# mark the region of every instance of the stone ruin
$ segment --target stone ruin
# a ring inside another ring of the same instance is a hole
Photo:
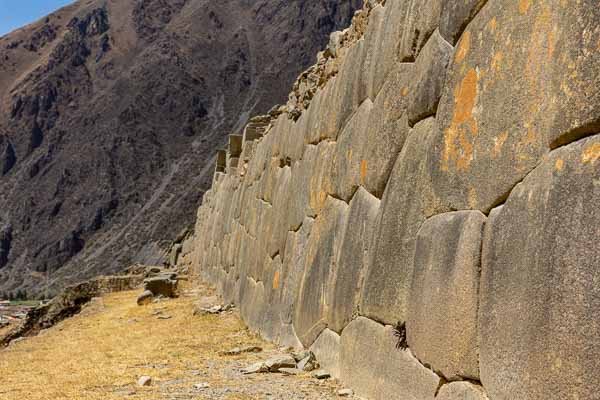
[[[226,301],[237,305],[248,326],[281,345],[312,350],[329,373],[368,399],[458,400],[463,399],[600,399],[595,377],[600,366],[600,12],[597,1],[467,0],[368,1],[347,30],[334,33],[329,46],[295,84],[288,103],[273,114],[252,119],[242,136],[231,137],[229,149],[219,153],[213,187],[204,197],[193,238],[186,243],[185,262],[205,279],[217,285]]]

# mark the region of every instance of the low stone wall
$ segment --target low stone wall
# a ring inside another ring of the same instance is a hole
[[[138,275],[130,275],[99,277],[65,289],[47,304],[37,307],[29,312],[25,320],[18,326],[6,335],[0,339],[0,346],[6,346],[12,341],[19,338],[36,335],[41,330],[50,328],[59,322],[80,312],[83,306],[95,297],[110,293],[136,289],[141,285],[145,276],[143,273]]]
[[[411,1],[389,0],[382,2],[369,1],[348,30],[333,34],[329,48],[319,55],[317,64],[297,80],[287,105],[253,121],[241,139],[237,135],[217,166],[213,186],[203,199],[193,240],[183,258],[202,276],[217,285],[227,301],[236,302],[249,326],[282,345],[311,348],[331,373],[368,399],[600,399],[593,377],[600,366],[600,13],[595,1],[530,0]]]

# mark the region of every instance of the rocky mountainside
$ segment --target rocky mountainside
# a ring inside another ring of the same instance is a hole
[[[292,2],[281,0],[97,0],[79,1],[31,25],[0,38],[0,290],[27,289],[31,294],[49,285],[51,292],[67,283],[118,270],[136,261],[160,261],[165,244],[183,227],[192,224],[195,209],[212,178],[214,149],[224,145],[226,136],[242,128],[250,115],[266,112],[273,104],[285,101],[289,87],[298,73],[311,64],[334,30],[347,25],[362,0],[305,0]]]

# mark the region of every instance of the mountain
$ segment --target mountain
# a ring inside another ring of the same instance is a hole
[[[332,31],[347,25],[363,0],[224,0],[96,0],[78,1],[37,22],[0,38],[0,291],[24,290],[34,294],[49,287],[52,292],[66,284],[102,273],[115,272],[135,262],[160,262],[167,243],[185,226],[193,225],[195,210],[212,179],[214,150],[224,145],[227,135],[242,128],[250,116],[268,111],[276,103],[286,101],[287,92],[297,74],[314,62],[317,51],[324,47]]]

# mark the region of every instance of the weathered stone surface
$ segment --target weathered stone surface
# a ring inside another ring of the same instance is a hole
[[[309,187],[309,207],[306,216],[315,217],[320,213],[326,202],[329,194],[333,193],[333,182],[332,178],[331,167],[333,160],[336,146],[336,142],[321,142],[316,147],[315,161],[312,164]]]
[[[313,377],[320,380],[327,379],[331,377],[331,375],[328,371],[321,369],[320,369],[312,372],[311,375]]]
[[[306,252],[306,262],[302,281],[295,310],[293,323],[299,338],[305,347],[309,347],[327,326],[327,305],[331,303],[331,279],[335,276],[336,264],[341,244],[341,239],[346,225],[348,206],[344,202],[328,197],[321,213],[316,219],[311,232]]]
[[[154,296],[162,295],[166,297],[175,297],[177,294],[177,280],[173,279],[169,276],[158,276],[156,277],[148,278],[144,280],[144,290],[152,292]]]
[[[346,228],[342,240],[337,271],[332,282],[332,297],[330,306],[328,310],[328,322],[330,329],[340,333],[351,320],[353,315],[358,311],[359,299],[366,270],[373,231],[380,201],[360,187],[350,203]]]
[[[360,309],[362,314],[370,318],[392,325],[407,319],[407,307],[410,285],[412,281],[413,257],[418,229],[425,220],[427,215],[433,215],[435,210],[432,190],[430,183],[427,153],[431,146],[431,141],[435,134],[436,126],[433,117],[419,123],[412,130],[406,143],[396,162],[382,200],[375,227],[368,268],[363,289]]]
[[[317,361],[321,367],[331,374],[334,378],[339,379],[340,377],[340,336],[331,330],[329,329],[325,329],[311,346],[310,349],[316,357]]]
[[[414,259],[414,273],[411,288],[409,314],[407,325],[407,337],[410,348],[420,360],[442,374],[448,380],[464,378],[479,379],[477,325],[481,248],[483,230],[485,216],[477,211],[461,211],[441,214],[427,220],[419,230]]]
[[[408,8],[407,16],[404,25],[404,29],[401,41],[399,45],[399,60],[407,62],[414,61],[429,38],[436,29],[439,23],[440,16],[443,0],[410,0],[410,5]]]
[[[368,138],[365,134],[369,120],[369,116],[373,105],[371,101],[367,98],[350,120],[340,135],[336,146],[333,158],[333,169],[332,173],[333,191],[336,197],[349,202],[361,182],[364,166],[362,154]]]
[[[276,372],[280,370],[278,369],[285,368],[296,368],[296,361],[292,356],[288,354],[280,355],[268,359],[265,363],[266,367],[268,368],[270,372]]]
[[[235,158],[239,158],[242,152],[243,139],[243,135],[229,135],[229,152],[230,156]]]
[[[600,86],[600,52],[596,49],[600,38],[600,12],[595,1],[588,0],[569,5],[559,0],[551,0],[542,2],[501,0],[489,2],[477,15],[462,36],[449,69],[446,88],[438,109],[440,132],[434,147],[435,158],[433,180],[438,195],[442,201],[453,209],[478,209],[485,212],[504,201],[511,189],[531,171],[551,148],[600,130],[600,91],[592,89]]]
[[[264,362],[260,362],[253,364],[240,370],[240,372],[247,375],[250,374],[260,373],[264,373],[269,371],[268,367],[266,366]]]
[[[291,171],[291,176],[290,189],[292,193],[289,198],[288,215],[288,230],[295,231],[300,227],[306,216],[310,197],[310,176],[314,160],[316,159],[316,146],[312,145],[307,145],[303,160],[297,161],[292,164]]]
[[[152,292],[148,290],[145,290],[143,293],[138,296],[137,300],[137,304],[140,305],[145,305],[151,303],[154,296]]]
[[[398,61],[398,45],[401,41],[405,24],[409,3],[408,1],[387,1],[385,7],[385,11],[382,19],[381,32],[376,41],[373,45],[366,47],[367,57],[365,64],[369,61],[370,70],[367,74],[366,78],[367,82],[367,94],[374,102],[385,82],[395,67]]]
[[[569,398],[592,399],[598,396],[597,386],[589,374],[598,368],[600,335],[600,254],[598,250],[600,218],[600,134],[555,150],[514,189],[504,206],[493,210],[486,226],[483,251],[480,314],[480,362],[482,382],[491,399],[564,399]]]
[[[412,80],[413,68],[413,63],[397,63],[390,73],[381,90],[374,101],[369,117],[362,150],[360,183],[368,191],[377,197],[381,199],[395,161],[403,146],[409,132],[409,128],[405,114],[407,107],[410,92],[409,87]]]
[[[364,40],[360,40],[349,49],[342,65],[336,79],[330,95],[325,96],[321,102],[321,108],[324,112],[321,118],[320,131],[320,139],[331,139],[335,140],[349,119],[366,97],[366,93],[363,92],[364,85],[361,85],[362,74],[361,74],[365,51],[364,44]]]
[[[464,1],[443,1],[440,19],[439,28],[440,33],[444,39],[453,45],[458,41],[460,36],[468,24],[485,4],[488,0],[468,0]]]
[[[446,384],[442,386],[435,400],[488,400],[485,391],[481,386],[466,382],[451,382],[453,383]]]
[[[279,281],[281,288],[281,301],[280,318],[283,325],[291,325],[293,320],[294,311],[298,300],[298,295],[303,277],[307,254],[307,248],[314,221],[314,219],[306,217],[298,231],[299,232],[288,232],[286,246],[287,250],[283,262],[281,275]]]
[[[382,65],[378,64],[378,58],[382,56],[381,49],[385,27],[384,25],[386,10],[381,4],[377,4],[371,11],[369,15],[369,19],[366,31],[364,37],[364,54],[361,74],[359,84],[360,97],[366,97],[373,100],[377,94],[374,87],[375,77],[378,76],[382,83],[386,76],[380,77],[377,75],[386,75],[382,69]]]
[[[276,253],[284,257],[285,244],[287,237],[289,212],[288,205],[289,198],[292,193],[290,185],[291,179],[291,168],[286,166],[280,172],[273,198],[273,208],[272,219],[270,229],[270,234],[268,237],[267,252],[270,257],[275,257]]]
[[[217,154],[216,163],[216,172],[225,172],[226,162],[227,155],[225,150],[218,150],[216,154]]]
[[[137,385],[141,387],[151,386],[152,384],[152,377],[148,376],[141,376],[138,380]]]
[[[335,81],[329,81],[323,90],[318,90],[313,98],[309,107],[298,120],[297,127],[298,132],[300,135],[304,135],[303,143],[318,144],[321,139],[321,127],[325,121],[321,120],[326,110],[322,108],[323,99],[327,99],[331,104],[334,100],[331,94],[331,92],[335,86]]]
[[[410,98],[408,108],[408,119],[411,126],[421,120],[436,113],[438,105],[444,86],[447,66],[453,49],[451,45],[442,38],[437,30],[432,35],[422,50],[417,59],[415,65],[415,69],[410,90]]]
[[[399,394],[406,400],[424,400],[433,399],[440,380],[438,376],[423,366],[411,355],[409,350],[396,349],[395,345],[396,341],[390,326],[385,327],[367,318],[359,317],[350,324],[343,332],[341,336],[341,380],[344,384],[353,387],[359,396],[375,400],[397,398]]]

